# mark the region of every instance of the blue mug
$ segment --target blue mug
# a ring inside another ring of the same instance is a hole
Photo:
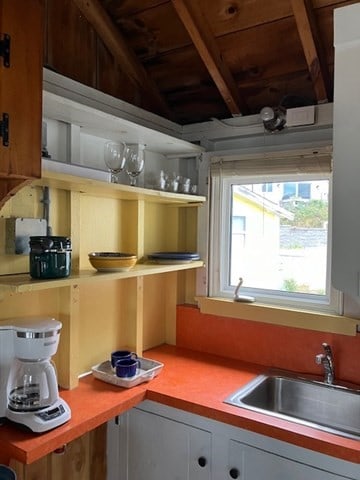
[[[119,360],[132,359],[136,359],[138,358],[137,353],[126,350],[118,350],[111,353],[111,364],[112,368],[115,368],[116,362]]]
[[[129,358],[131,359],[126,359],[118,360],[115,365],[115,368],[117,377],[127,378],[135,376],[137,372],[137,369],[140,368],[140,361],[136,359],[133,359]]]

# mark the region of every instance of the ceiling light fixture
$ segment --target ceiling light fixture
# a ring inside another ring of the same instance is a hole
[[[286,110],[280,107],[274,107],[276,108],[268,107],[263,107],[260,112],[260,117],[263,122],[265,129],[270,132],[280,131],[284,128],[286,121]]]

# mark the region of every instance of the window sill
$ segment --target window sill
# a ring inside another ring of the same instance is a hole
[[[231,299],[202,297],[196,297],[201,313],[236,318],[246,320],[304,329],[332,333],[355,336],[357,332],[358,319],[337,315],[333,315],[325,313],[277,307],[254,303],[245,303],[235,302]]]

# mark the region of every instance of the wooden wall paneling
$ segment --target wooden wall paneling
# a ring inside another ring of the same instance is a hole
[[[176,300],[174,304],[174,294],[169,294],[169,290],[176,292],[176,275],[166,274],[144,277],[144,300],[143,338],[143,351],[165,343],[166,339],[166,324],[167,320],[166,315],[168,309],[176,309]]]
[[[97,480],[106,478],[106,423],[76,439],[64,446],[64,451],[60,450],[52,453],[32,463],[27,465],[12,459],[9,466],[16,472],[17,480],[61,480],[65,479],[88,480]]]
[[[70,212],[70,234],[72,250],[71,255],[71,269],[73,273],[79,272],[80,266],[80,249],[82,234],[80,227],[81,223],[80,219],[81,203],[81,194],[78,192],[73,191],[69,192],[70,200],[70,204],[69,208]],[[63,210],[63,207],[60,209]]]
[[[45,480],[54,479],[51,475],[51,468],[49,465],[49,458],[50,457],[46,456],[30,464],[26,465],[16,460],[11,460],[9,465],[15,472],[18,480]]]
[[[133,0],[123,0],[120,2],[117,0],[100,0],[101,4],[110,12],[115,16],[128,16],[133,15],[144,10],[155,9],[153,8],[161,7],[163,4],[170,3],[169,0],[142,0],[138,2],[134,2]]]
[[[54,188],[49,188],[50,203],[49,224],[51,228],[52,235],[63,236],[71,236],[72,232],[71,215],[71,202],[73,197],[71,192],[65,190]]]
[[[120,202],[122,203],[121,219],[120,244],[122,249],[125,253],[135,253],[138,257],[138,261],[142,261],[145,253],[145,239],[144,220],[148,221],[145,204],[143,200],[128,200]]]
[[[127,76],[123,71],[120,64],[118,65],[108,50],[100,40],[97,41],[97,88],[101,91],[127,102],[140,107],[143,105],[146,109],[146,102],[143,102],[143,97],[141,93],[132,82],[130,82]]]
[[[115,25],[112,19],[97,0],[73,0],[95,30],[114,57],[119,65],[123,66],[123,70],[127,73],[129,79],[134,83],[146,94],[152,98],[152,100],[157,107],[156,111],[160,114],[165,115],[172,119],[172,113],[169,109],[156,84],[136,56],[123,37],[120,31]]]
[[[143,352],[143,324],[144,302],[144,277],[138,277],[122,280],[121,311],[122,318],[124,318],[123,328],[124,340],[123,346],[126,346],[141,356]]]
[[[337,8],[356,3],[358,3],[358,0],[312,0],[313,6],[313,8],[319,9],[327,6],[331,6],[335,8]]]
[[[219,99],[220,95],[215,85],[209,85],[200,84],[196,85],[184,85],[182,89],[175,89],[167,92],[166,96],[174,111],[180,124],[197,123],[195,122],[208,121],[212,118],[228,118],[229,115],[228,110],[223,102]],[[245,91],[242,84],[241,86],[241,92]]]
[[[181,250],[195,252],[197,248],[197,221],[198,209],[182,208],[184,209],[180,209],[180,225],[181,225],[179,234],[180,248]],[[196,276],[195,271],[191,270],[183,272],[178,272],[178,296],[177,303],[180,304],[184,303],[188,304],[192,304],[196,303],[194,299],[194,294],[196,291]]]
[[[246,81],[242,84],[242,88],[254,113],[260,112],[261,108],[267,105],[274,106],[278,105],[282,98],[286,95],[291,94],[295,94],[309,99],[316,103],[311,79],[307,69],[303,71],[290,74],[284,75],[275,79],[259,79],[255,81]]]
[[[164,296],[166,300],[164,307],[165,321],[165,343],[173,345],[176,345],[176,315],[177,317],[176,307],[178,303],[183,303],[181,297],[179,297],[178,288],[179,277],[181,277],[181,272],[174,272],[166,274],[166,278]]]
[[[147,203],[145,207],[145,228],[143,238],[144,236],[144,253],[147,254],[159,251],[175,251],[178,247],[177,235],[179,231],[178,212],[178,208],[169,206]]]
[[[204,64],[193,46],[188,46],[170,54],[163,54],[160,63],[152,62],[147,66],[152,76],[158,84],[160,89],[168,94],[177,91],[186,91],[187,89],[205,85],[212,85],[213,83]],[[220,94],[217,93],[218,98],[221,99]]]
[[[214,2],[209,2],[205,0],[198,0],[199,7],[203,12],[209,23],[215,36],[217,37],[238,31],[255,27],[266,23],[270,23],[292,15],[291,7],[288,0],[279,0],[275,2],[265,2],[262,0],[244,0],[246,1],[237,0],[230,2],[226,0],[222,0]]]
[[[0,209],[18,192],[25,186],[31,183],[31,180],[19,179],[11,179],[7,177],[0,177]]]
[[[250,0],[242,1],[238,0],[230,3],[225,0],[214,2],[209,2],[206,0],[199,0],[198,2],[201,9],[208,20],[215,36],[220,36],[241,30],[256,27],[263,24],[275,22],[281,19],[294,16],[289,0],[279,0],[271,2],[265,2],[262,0]],[[338,7],[347,4],[354,3],[354,1],[322,0],[312,0],[313,9],[316,10],[318,15],[321,15],[321,9],[328,7],[332,11],[334,7]]]
[[[91,447],[90,446],[90,433],[86,433],[66,445],[63,453],[57,453],[55,452],[47,456],[50,464],[49,471],[49,479],[54,480],[72,479],[81,480],[90,480],[90,466],[92,460],[90,456]]]
[[[234,73],[241,90],[243,83],[259,80],[271,80],[276,77],[294,73],[306,71],[307,67],[301,46],[298,40],[294,19],[287,19],[280,22],[277,29],[271,28],[267,25],[259,27],[260,31],[248,30],[217,39],[219,43],[219,47],[226,62]],[[202,85],[207,82],[208,74],[204,72],[202,63],[192,46],[167,55],[162,55],[162,64],[149,66],[152,75],[160,85],[160,89],[170,92],[172,96],[178,91],[182,92],[187,86]],[[234,49],[234,44],[242,47]],[[280,56],[282,61],[278,62]]]
[[[116,17],[116,21],[124,36],[131,47],[145,64],[152,61],[157,61],[161,62],[161,58],[156,59],[155,57],[163,54],[192,44],[191,39],[186,29],[176,13],[171,2],[165,2],[155,8],[145,8],[133,14],[123,14],[120,9],[115,13]],[[167,21],[163,22],[166,17]],[[111,10],[116,12],[116,9]]]
[[[81,195],[80,217],[79,219],[78,234],[81,238],[81,248],[79,252],[80,259],[79,264],[81,269],[93,269],[88,260],[88,253],[95,251],[120,251],[123,249],[122,242],[122,224],[120,220],[122,217],[123,203],[116,199],[95,197],[85,195]]]
[[[49,289],[49,290],[12,294],[7,295],[0,303],[0,321],[11,318],[34,316],[51,316],[58,318],[59,311],[58,308],[58,295],[56,289]]]
[[[62,327],[58,351],[54,359],[57,367],[58,384],[63,388],[68,389],[72,389],[78,387],[78,377],[81,372],[80,363],[80,359],[83,354],[81,341],[82,335],[80,319],[80,286],[74,285],[75,286],[63,287],[57,290],[59,302],[59,314],[57,319],[62,322]]]
[[[6,250],[6,222],[9,217],[26,218],[43,218],[43,207],[40,201],[42,197],[40,189],[29,186],[20,188],[22,189],[6,203],[0,212],[0,275],[29,272],[29,255],[9,254]]]
[[[260,26],[256,29],[251,29],[230,34],[225,37],[218,38],[219,46],[225,60],[238,79],[246,80],[251,78],[255,79],[259,77],[266,78],[271,78],[294,72],[302,71],[308,68],[304,57],[302,48],[298,38],[295,22],[293,18],[288,18],[280,21],[276,22],[276,26],[267,24]],[[234,49],[234,45],[238,45],[239,48]]]
[[[64,75],[80,82],[86,85],[96,88],[96,65],[97,67],[96,45],[97,39],[94,30],[85,18],[79,11],[72,0],[47,0],[47,61],[46,66]]]
[[[93,480],[106,479],[107,469],[107,423],[101,425],[95,429],[89,432],[90,439],[89,446],[89,453],[90,465],[89,480]]]
[[[79,288],[79,294],[78,345],[77,351],[78,355],[78,368],[77,375],[89,372],[93,366],[110,358],[111,351],[127,346],[129,335],[128,326],[129,318],[126,313],[127,311],[130,293],[126,291],[126,280],[105,280],[103,281],[82,284]],[[132,291],[131,296],[136,294]]]

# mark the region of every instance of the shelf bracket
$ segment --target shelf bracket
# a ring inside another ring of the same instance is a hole
[[[3,34],[3,38],[0,41],[0,56],[3,57],[3,63],[4,67],[9,68],[10,66],[10,35],[6,34]]]
[[[9,144],[9,114],[7,113],[3,113],[2,116],[2,120],[0,120],[0,136],[2,139],[2,145],[8,148]]]

